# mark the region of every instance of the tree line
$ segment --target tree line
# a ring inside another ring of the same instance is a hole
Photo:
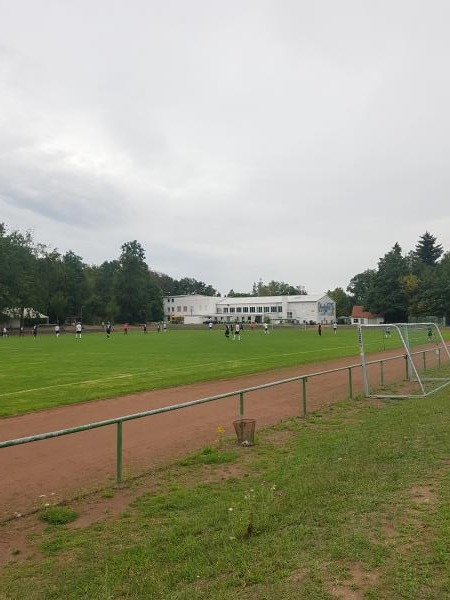
[[[43,244],[35,242],[30,232],[8,231],[6,226],[0,222],[0,318],[13,312],[23,321],[24,309],[31,308],[48,316],[51,322],[63,322],[83,317],[83,321],[93,323],[105,321],[138,323],[163,320],[163,295],[199,294],[213,296],[221,295],[212,286],[193,278],[185,277],[178,280],[153,270],[147,265],[144,247],[136,240],[124,243],[117,258],[98,265],[87,265],[73,250],[63,254]],[[336,301],[337,316],[349,316],[353,305],[362,305],[364,309],[383,316],[386,322],[402,322],[414,317],[434,316],[450,318],[450,252],[446,253],[433,235],[427,231],[419,239],[415,249],[405,255],[397,242],[379,261],[376,269],[368,269],[352,277],[346,291],[341,287],[326,292]],[[272,280],[266,284],[261,279],[253,284],[251,292],[236,292],[231,289],[227,296],[269,296],[306,294],[306,288]]]
[[[146,263],[145,250],[137,240],[124,243],[117,259],[104,262],[100,265],[88,265],[72,250],[63,254],[43,244],[35,242],[30,232],[8,231],[5,224],[0,223],[0,320],[5,320],[12,313],[24,323],[25,309],[32,309],[48,316],[50,321],[54,323],[83,318],[84,322],[99,323],[103,321],[136,322],[158,321],[163,319],[163,296],[196,293],[213,296],[218,292],[210,285],[192,278],[174,279],[167,275],[151,270]]]
[[[365,310],[384,316],[385,322],[406,322],[412,318],[419,318],[429,316],[450,319],[450,252],[444,252],[442,245],[437,243],[437,238],[427,231],[419,239],[414,249],[405,254],[397,242],[379,261],[376,269],[368,269],[352,277],[347,289],[337,288],[327,292],[337,304],[337,316],[349,316],[353,305],[362,305]]]
[[[254,282],[252,288],[251,292],[235,292],[232,288],[227,295],[229,297],[244,297],[255,296],[253,297],[272,296],[299,295],[306,295],[307,292],[304,286],[300,285],[296,286],[280,281],[272,280],[266,284],[260,277],[259,282]]]

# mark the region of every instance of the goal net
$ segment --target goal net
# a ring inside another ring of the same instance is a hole
[[[426,323],[397,323],[378,325],[358,325],[358,337],[365,395],[371,398],[396,398],[425,397],[450,384],[450,377],[441,377],[436,375],[443,363],[450,364],[450,353],[439,328],[434,322]],[[372,361],[367,358],[369,353],[381,352],[383,357]],[[403,364],[403,380],[399,383],[399,362]]]

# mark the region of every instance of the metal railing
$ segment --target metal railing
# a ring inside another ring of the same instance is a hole
[[[348,371],[348,398],[353,399],[353,369],[362,367],[361,363],[350,365],[293,377],[216,395],[200,399],[142,412],[132,414],[65,429],[0,442],[0,449],[45,440],[112,425],[117,425],[116,444],[116,481],[118,485],[122,482],[123,470],[123,423],[129,421],[203,404],[235,396],[239,396],[239,416],[244,418],[245,410],[244,394],[297,381],[301,382],[301,394],[302,416],[307,417],[307,383],[312,378],[343,371]],[[406,358],[404,354],[371,361],[367,361],[366,365],[380,364],[380,385],[384,387],[384,363],[394,360]],[[423,368],[426,369],[426,352],[438,352],[438,366],[441,367],[441,361],[440,348],[411,353],[411,356],[422,354]],[[404,377],[408,378],[408,366]]]

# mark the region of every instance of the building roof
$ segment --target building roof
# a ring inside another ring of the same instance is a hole
[[[372,313],[368,311],[365,311],[363,306],[361,305],[356,305],[352,307],[351,317],[354,318],[369,318],[367,319],[381,318],[381,315]]]
[[[164,299],[171,298],[198,298],[217,299],[220,297],[214,296],[208,296],[200,294],[167,294],[163,296]]]
[[[326,294],[316,294],[312,295],[302,295],[280,296],[257,296],[235,297],[226,297],[218,299],[217,304],[223,304],[227,305],[232,304],[239,304],[251,302],[258,305],[271,303],[292,302],[316,302],[325,297],[326,297]]]

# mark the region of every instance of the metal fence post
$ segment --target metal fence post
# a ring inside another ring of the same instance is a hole
[[[306,394],[306,387],[307,377],[303,377],[302,380],[302,394],[303,412],[303,416],[305,417],[307,413]]]
[[[116,480],[117,484],[120,484],[122,480],[122,428],[123,424],[122,421],[118,421],[117,424],[117,469]]]
[[[422,354],[423,356],[423,370],[426,371],[426,354],[424,350]]]
[[[239,413],[241,417],[244,416],[244,392],[240,392],[239,395]]]
[[[405,378],[408,382],[409,378],[409,372],[408,355],[406,354],[404,355],[405,363]]]
[[[352,367],[349,367],[348,370],[348,385],[349,395],[349,399],[352,399],[353,397],[352,375]]]

